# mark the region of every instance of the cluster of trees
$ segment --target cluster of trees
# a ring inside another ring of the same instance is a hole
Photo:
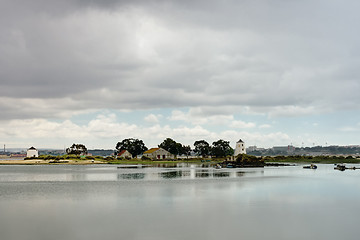
[[[142,140],[131,138],[127,138],[129,139],[125,139],[120,142],[117,143],[115,149],[116,147],[117,153],[118,153],[124,150],[126,150],[132,154],[132,157],[136,157],[137,155],[141,154],[147,150],[149,149],[147,148]]]
[[[182,145],[182,144],[177,142],[170,138],[166,138],[158,147],[162,148],[166,150],[172,154],[177,155],[184,155],[189,156],[191,153],[191,147],[189,146]]]
[[[175,155],[184,155],[189,156],[193,150],[196,155],[204,157],[211,156],[219,157],[223,157],[233,155],[234,151],[230,146],[230,142],[228,141],[220,140],[213,142],[211,146],[207,141],[203,140],[195,141],[194,146],[195,148],[193,149],[188,145],[181,144],[170,138],[166,138],[162,143],[157,146],[162,148]],[[145,145],[142,140],[130,138],[129,139],[125,139],[117,143],[116,147],[117,153],[123,150],[128,150],[132,155],[134,157],[142,153],[148,149]]]
[[[234,151],[230,146],[230,142],[221,139],[212,143],[211,146],[206,140],[199,140],[194,142],[194,150],[188,145],[184,145],[170,138],[166,138],[158,147],[162,148],[175,155],[184,155],[189,156],[193,150],[197,156],[208,157],[208,156],[223,157],[233,155]],[[127,138],[116,144],[116,154],[124,150],[126,150],[132,154],[132,157],[139,155],[148,150],[143,141],[139,139]],[[87,148],[82,144],[75,144],[65,150],[67,154],[81,155],[87,154]]]
[[[219,157],[223,157],[231,155],[235,154],[234,153],[234,149],[230,147],[230,143],[231,142],[220,139],[220,140],[213,142],[211,147],[209,143],[204,140],[200,140],[195,142],[194,145],[194,151],[198,156],[202,156],[205,157],[210,155],[212,156]]]
[[[75,142],[72,146],[66,149],[66,152],[69,156],[70,154],[79,155],[83,155],[88,153],[87,148],[86,149],[85,145],[81,144],[75,144]]]

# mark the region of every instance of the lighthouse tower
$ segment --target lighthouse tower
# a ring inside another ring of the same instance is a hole
[[[246,154],[245,143],[240,139],[236,144],[234,155],[235,156],[239,155],[240,154]]]

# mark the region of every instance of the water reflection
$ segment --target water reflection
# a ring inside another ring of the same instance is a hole
[[[205,165],[185,164],[176,164],[176,167],[171,167],[167,163],[165,167],[131,166],[109,166],[103,167],[93,166],[89,167],[79,166],[41,166],[37,167],[27,166],[7,166],[0,169],[0,181],[5,182],[23,181],[28,182],[34,182],[49,181],[53,182],[58,181],[74,181],[78,182],[85,181],[110,181],[133,180],[156,180],[177,179],[181,180],[186,179],[201,179],[224,178],[237,178],[247,176],[260,176],[264,175],[264,169],[215,169],[204,164]],[[19,173],[24,169],[25,173]]]
[[[167,172],[163,172],[159,173],[159,176],[162,178],[167,179],[180,178],[185,177],[185,175],[183,171],[171,171]]]
[[[360,194],[359,171],[335,171],[333,165],[320,165],[316,171],[303,170],[302,166],[296,167],[253,169],[215,169],[189,165],[179,168],[151,168],[119,169],[115,166],[98,167],[40,166],[0,166],[0,239],[23,239],[32,240],[51,239],[60,240],[69,239],[86,240],[135,239],[139,240],[162,239],[180,240],[185,239],[200,239],[215,240],[223,238],[255,240],[259,239],[280,240],[291,240],[314,239],[321,240],[358,239],[358,218]]]
[[[118,179],[144,179],[145,177],[145,173],[128,173],[126,174],[120,174],[118,175]]]
[[[118,180],[150,180],[173,179],[199,179],[222,178],[237,178],[241,177],[255,175],[259,175],[257,174],[263,175],[263,170],[259,171],[247,171],[247,172],[236,170],[228,171],[230,170],[220,170],[222,171],[211,169],[207,169],[187,168],[189,169],[171,170],[163,169],[155,172],[153,171],[138,173],[140,172],[126,173],[121,173],[117,175]]]

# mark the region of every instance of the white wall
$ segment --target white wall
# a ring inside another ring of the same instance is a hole
[[[38,150],[30,149],[28,150],[27,151],[27,157],[38,157]]]
[[[243,142],[237,142],[236,144],[235,153],[234,151],[234,156],[236,156],[240,154],[246,154],[246,152],[245,143]]]

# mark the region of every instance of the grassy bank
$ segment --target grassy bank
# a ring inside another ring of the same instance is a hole
[[[225,159],[204,159],[198,158],[200,159],[183,159],[163,160],[152,160],[132,159],[116,159],[107,161],[108,164],[123,164],[134,165],[138,164],[145,165],[149,165],[168,164],[185,163],[204,164],[202,163],[215,164],[223,161]]]
[[[201,164],[205,163],[210,164],[215,164],[223,161],[223,158],[216,159],[202,158],[180,159],[153,160],[147,158],[141,159],[134,158],[132,159],[110,157],[94,156],[88,156],[68,155],[58,156],[44,155],[40,155],[42,156],[31,158],[25,158],[24,160],[13,162],[9,161],[1,163],[0,164],[113,164],[136,165],[152,165],[154,166],[164,164],[190,163]]]

